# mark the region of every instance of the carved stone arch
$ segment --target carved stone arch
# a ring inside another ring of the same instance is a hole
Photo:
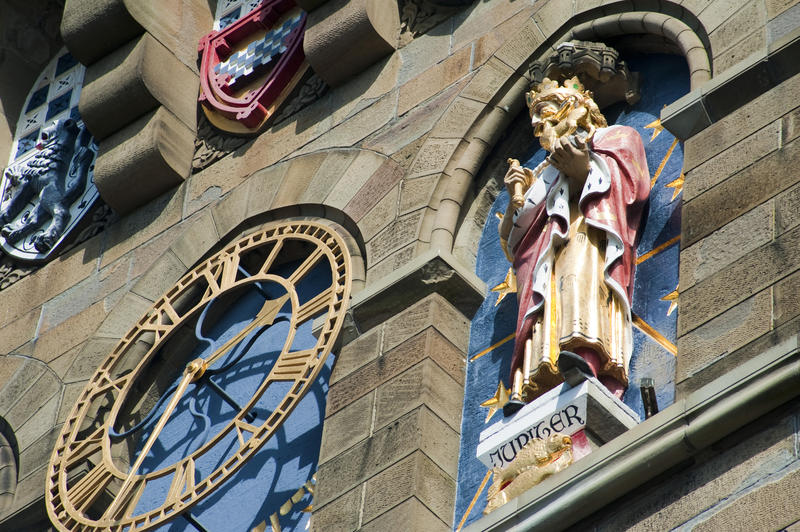
[[[474,195],[473,182],[485,160],[506,128],[523,107],[524,93],[528,89],[529,79],[524,75],[530,62],[554,53],[558,44],[573,39],[597,39],[601,37],[650,34],[669,40],[687,58],[692,76],[692,88],[710,79],[711,71],[707,33],[695,14],[683,7],[667,0],[640,0],[611,2],[602,6],[583,10],[573,6],[573,12],[564,9],[563,2],[552,0],[542,3],[531,19],[492,56],[465,87],[440,119],[439,124],[459,121],[459,105],[468,102],[472,109],[471,120],[446,164],[422,226],[420,241],[429,242],[430,248],[452,250],[458,256],[468,257],[469,253],[462,253],[458,245],[474,246],[477,241],[474,234],[463,234],[456,245],[456,235],[470,208],[486,209],[488,205],[473,205]]]
[[[17,443],[12,430],[5,419],[0,416],[0,514],[11,508],[13,504],[16,489],[19,470],[18,451]]]

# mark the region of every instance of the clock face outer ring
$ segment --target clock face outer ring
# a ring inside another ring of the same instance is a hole
[[[50,460],[47,479],[46,504],[51,521],[61,530],[111,530],[144,531],[163,525],[202,500],[222,484],[259,450],[288,417],[316,379],[341,330],[351,289],[350,258],[347,248],[340,236],[324,225],[308,221],[278,223],[234,242],[190,271],[160,298],[120,341],[91,378],[66,420]],[[131,475],[118,469],[111,458],[109,429],[128,393],[151,359],[179,327],[196,316],[208,303],[229,291],[260,281],[276,282],[288,291],[292,303],[291,327],[281,353],[254,395],[222,430],[201,447],[170,466],[142,475]],[[230,431],[236,431],[240,446],[222,465],[198,482],[194,481],[194,460]],[[246,423],[244,416],[271,382],[294,382],[277,408],[260,425]],[[136,515],[131,515],[145,482],[172,474],[172,486],[161,507]],[[331,270],[331,285],[300,305],[294,287],[310,271],[326,261]],[[270,272],[287,241],[302,241],[313,249],[302,257],[301,264],[283,279]],[[317,342],[313,348],[288,353],[294,333],[301,324],[322,312],[326,311]],[[130,476],[133,481],[123,485],[125,500],[113,502],[117,507],[111,514],[95,518],[84,513],[102,495],[123,499],[119,493],[115,495],[108,489]],[[259,271],[248,277],[238,278],[239,259],[245,254],[259,248],[269,250]],[[145,335],[155,339],[132,371],[115,374],[116,367]],[[96,398],[112,396],[113,407],[100,427],[85,430],[85,423],[93,421],[88,414]],[[198,302],[182,312],[172,305],[200,283],[205,292]],[[68,487],[68,473],[79,466],[89,471]]]

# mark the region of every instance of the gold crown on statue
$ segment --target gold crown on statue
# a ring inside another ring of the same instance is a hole
[[[593,95],[591,91],[585,89],[583,85],[576,76],[565,80],[562,85],[555,81],[545,77],[542,82],[537,85],[535,89],[525,93],[527,105],[531,114],[533,114],[534,106],[541,101],[552,100],[562,100],[569,97],[577,97],[579,101],[593,100]]]

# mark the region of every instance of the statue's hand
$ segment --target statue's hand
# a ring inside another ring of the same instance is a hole
[[[553,150],[547,160],[568,178],[575,191],[581,190],[589,172],[589,151],[586,142],[578,137],[571,137],[575,139],[577,146],[572,144],[569,137],[564,136],[556,139]]]
[[[518,160],[514,159],[508,159],[509,168],[504,178],[504,182],[511,197],[510,203],[515,208],[521,207],[524,203],[524,195],[532,183],[533,177],[531,170],[521,166]]]

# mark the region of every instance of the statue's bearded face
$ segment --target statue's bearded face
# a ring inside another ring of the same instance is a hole
[[[574,99],[557,94],[551,94],[537,102],[531,109],[531,122],[534,129],[534,135],[539,138],[541,146],[546,150],[551,151],[557,137],[574,134],[578,128],[578,121],[584,118],[588,112],[585,107]]]

